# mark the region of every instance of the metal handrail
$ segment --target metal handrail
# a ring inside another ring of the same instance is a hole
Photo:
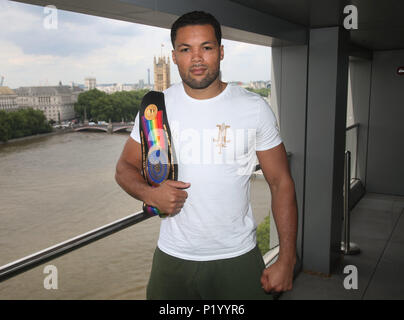
[[[154,216],[146,214],[142,211],[141,211],[115,221],[111,223],[95,229],[40,251],[0,267],[0,282],[22,273],[48,261],[54,259],[79,248],[131,226]]]
[[[358,123],[356,123],[351,125],[347,127],[346,126],[346,131],[348,131],[355,128],[359,127],[361,125]]]
[[[349,204],[350,182],[350,170],[351,152],[346,150],[345,154],[344,175],[344,196],[343,201],[344,211],[343,209],[344,215],[344,241],[341,241],[341,252],[346,255],[351,255],[360,253],[360,250],[357,244],[350,242],[350,215]]]
[[[357,154],[358,156],[358,149],[359,129],[360,125],[359,123],[355,123],[347,127],[346,128],[346,144],[345,148],[350,151],[353,152],[354,157],[353,158],[354,164],[353,162],[352,167],[353,171],[352,172],[356,178],[358,167]],[[350,148],[350,144],[348,144],[348,131],[353,130],[353,129],[357,129],[353,134],[356,140],[355,140],[352,151],[348,148]]]
[[[268,251],[268,252],[264,254],[263,259],[266,267],[269,267],[274,261],[278,256],[279,254],[279,245],[276,246]]]

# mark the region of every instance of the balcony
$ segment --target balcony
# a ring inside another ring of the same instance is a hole
[[[364,300],[383,299],[400,300],[404,299],[403,285],[404,281],[404,252],[402,248],[404,237],[404,197],[367,193],[351,212],[351,241],[358,244],[362,252],[358,255],[344,255],[340,268],[334,271],[331,276],[304,272],[300,273],[295,280],[293,291],[283,293],[280,299],[287,300],[311,299],[316,300]],[[357,289],[345,289],[344,280],[351,272],[344,273],[344,268],[350,264],[356,267],[358,276]]]
[[[359,13],[359,29],[348,30],[340,23],[346,18],[342,1],[334,1],[328,6],[314,6],[291,0],[296,10],[290,10],[290,4],[280,1],[254,3],[250,1],[225,1],[219,5],[214,1],[122,1],[106,0],[95,2],[57,0],[57,8],[169,28],[175,17],[186,11],[203,8],[216,14],[224,25],[224,38],[258,44],[272,46],[272,106],[279,110],[281,131],[287,148],[293,152],[292,172],[296,185],[299,214],[298,250],[303,259],[303,271],[296,278],[293,291],[282,294],[281,299],[404,299],[399,285],[403,282],[403,235],[403,158],[402,138],[403,98],[402,75],[397,72],[404,62],[403,20],[399,18],[400,9],[396,1],[356,3]],[[361,252],[358,256],[339,256],[341,263],[334,261],[336,255],[330,248],[338,244],[337,236],[341,231],[341,190],[344,142],[351,151],[352,185],[369,191],[355,206],[351,202],[351,240],[359,245]],[[56,263],[80,254],[80,263],[67,273],[67,278],[95,279],[87,284],[96,299],[102,290],[103,280],[94,264],[96,254],[104,259],[103,251],[110,241],[128,241],[126,230],[52,261]],[[361,124],[352,126],[344,139],[346,100],[346,89],[350,87],[355,120]],[[343,272],[346,265],[355,266],[358,273],[358,289],[344,289],[344,281],[348,275]],[[119,280],[110,275],[110,281],[116,281],[116,288],[134,274],[134,264],[147,265],[144,261],[132,261],[128,252],[128,266]],[[27,281],[17,281],[31,272],[38,272],[41,279],[42,269],[37,268],[1,284],[12,285],[24,291]],[[18,0],[22,2],[46,5],[44,0]],[[132,243],[132,250],[144,250],[143,243]],[[113,256],[104,267],[110,271],[115,261]],[[70,290],[79,298],[84,298],[78,288]],[[305,264],[309,269],[322,271],[326,274],[305,271]],[[353,78],[348,86],[348,64]],[[116,294],[109,298],[124,298],[125,294]],[[42,298],[49,298],[48,293],[41,292]],[[396,22],[395,28],[391,28],[391,20]],[[138,225],[133,227],[139,233]],[[153,220],[147,220],[141,226]]]

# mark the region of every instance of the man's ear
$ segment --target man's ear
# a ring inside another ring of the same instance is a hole
[[[177,64],[175,54],[175,50],[172,50],[172,60],[174,64]]]
[[[222,44],[220,47],[220,60],[223,60],[224,56],[224,47]]]

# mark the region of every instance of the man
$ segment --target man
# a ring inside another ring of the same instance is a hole
[[[116,179],[119,185],[133,197],[157,208],[169,216],[161,220],[160,235],[154,257],[147,293],[147,299],[272,299],[271,292],[291,290],[296,252],[295,248],[297,219],[294,185],[289,172],[286,152],[279,135],[273,112],[261,97],[242,88],[225,83],[220,80],[220,62],[224,56],[220,26],[212,15],[202,12],[191,12],[180,17],[172,26],[171,37],[173,46],[172,59],[178,67],[182,82],[164,90],[166,107],[178,164],[178,181],[167,180],[155,188],[150,187],[141,175],[142,164],[138,117],[131,135],[125,146],[116,168]],[[255,163],[255,153],[271,190],[272,196],[272,207],[280,240],[280,251],[278,260],[267,269],[256,244],[256,227],[249,199],[249,179]]]

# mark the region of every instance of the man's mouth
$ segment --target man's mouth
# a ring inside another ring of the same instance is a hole
[[[207,68],[205,67],[193,67],[195,68],[191,68],[190,70],[192,74],[196,75],[200,75],[204,73]]]

